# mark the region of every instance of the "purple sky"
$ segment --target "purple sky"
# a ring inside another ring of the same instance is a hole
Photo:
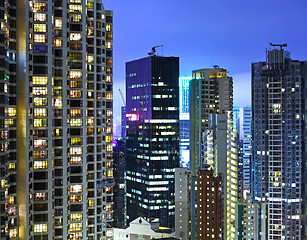
[[[146,57],[152,46],[163,44],[163,56],[180,56],[180,76],[190,76],[193,69],[209,67],[216,65],[227,69],[234,80],[234,105],[244,106],[250,104],[250,62],[265,61],[265,51],[270,42],[277,43],[286,43],[293,59],[307,60],[307,0],[260,0],[256,1],[244,0],[113,0],[103,0],[105,8],[114,11],[114,121],[118,122],[120,115],[120,108],[122,101],[118,91],[118,87],[125,93],[125,62],[140,58]],[[162,55],[162,48],[157,52]]]

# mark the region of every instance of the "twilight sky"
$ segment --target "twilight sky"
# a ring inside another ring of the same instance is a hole
[[[265,61],[265,49],[269,47],[269,43],[287,43],[292,59],[307,60],[307,0],[259,0],[255,1],[247,0],[155,0],[103,0],[105,8],[114,11],[114,122],[119,123],[122,101],[118,91],[119,87],[125,94],[125,62],[133,60],[147,56],[153,46],[163,44],[163,56],[180,56],[180,76],[191,76],[192,70],[209,67],[216,65],[227,69],[234,80],[234,105],[245,106],[250,104],[250,70],[251,62]],[[162,54],[162,49],[158,49],[158,55]]]

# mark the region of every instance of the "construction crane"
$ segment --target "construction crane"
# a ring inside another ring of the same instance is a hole
[[[287,44],[276,44],[270,43],[271,46],[276,47],[280,47],[281,51],[284,47],[287,47]]]
[[[163,47],[163,45],[160,45],[152,47],[152,51],[147,54],[150,56],[156,56],[156,48]]]
[[[126,103],[122,92],[120,88],[119,91],[123,102],[124,104],[125,107],[126,105]]]

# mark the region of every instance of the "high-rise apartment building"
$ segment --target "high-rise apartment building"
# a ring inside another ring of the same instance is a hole
[[[17,165],[18,167],[17,156],[17,141],[16,137],[17,131],[17,104],[16,99],[17,49],[16,1],[1,0],[0,5],[0,105],[0,178],[0,205],[1,209],[0,222],[0,239],[18,239],[18,207],[17,202],[18,198]]]
[[[59,0],[50,1],[44,0],[22,1],[14,1],[6,0],[0,2],[0,19],[1,23],[0,40],[0,55],[1,61],[0,71],[2,115],[1,136],[1,164],[4,175],[1,174],[1,204],[7,209],[1,212],[1,238],[22,239],[109,239],[113,237],[113,184],[112,135],[112,46],[113,39],[112,26],[112,12],[104,9],[101,1],[91,0],[86,1],[78,0],[65,1]]]
[[[198,195],[197,192],[197,175],[199,169],[203,164],[203,157],[204,151],[203,146],[207,145],[205,137],[203,139],[203,134],[209,127],[209,115],[214,114],[232,112],[233,110],[233,82],[232,77],[227,76],[227,70],[216,66],[215,68],[195,70],[191,73],[193,78],[190,82],[190,161],[190,166],[192,178],[191,183],[191,219],[198,219],[197,200]],[[191,221],[191,239],[197,239],[198,235],[197,221]],[[226,142],[226,134],[224,139]]]
[[[180,166],[183,167],[189,167],[190,165],[190,123],[189,102],[189,86],[190,80],[193,78],[189,77],[180,77],[179,80],[179,85],[180,101],[179,105],[180,105],[179,109],[180,115]]]
[[[255,200],[268,200],[268,239],[303,239],[305,233],[306,223],[304,223],[306,210],[306,190],[306,178],[304,179],[306,172],[306,94],[307,63],[290,59],[290,53],[284,50],[283,45],[280,45],[280,49],[275,48],[267,51],[267,57],[266,62],[252,63],[252,132],[253,140],[252,161],[253,181],[252,186],[253,196]]]
[[[209,122],[210,124],[208,129],[203,133],[204,152],[202,161],[204,166],[208,166],[214,171],[214,177],[217,177],[220,173],[223,179],[222,183],[223,195],[224,222],[223,233],[224,234],[223,239],[232,240],[236,239],[236,205],[238,201],[238,144],[237,140],[238,136],[238,131],[233,129],[232,120],[232,113],[228,112],[227,114],[211,114]]]
[[[215,177],[212,169],[210,170],[200,170],[198,173],[198,239],[208,239],[216,240],[223,239],[223,223],[224,219],[223,210],[224,208],[222,191],[223,179],[221,172]]]
[[[191,190],[190,171],[186,168],[175,168],[175,231],[176,237],[182,240],[187,240],[191,238],[190,233],[191,229],[189,227],[192,220],[190,211],[191,197]]]
[[[227,70],[222,68],[218,68],[196,70],[192,72],[193,78],[190,83],[190,114],[191,118],[190,123],[190,160],[192,175],[196,176],[200,165],[201,151],[200,147],[201,145],[201,138],[202,132],[209,128],[209,114],[218,113],[224,113],[233,111],[233,82],[232,77],[227,76]]]
[[[155,55],[126,63],[126,98],[127,102],[126,111],[127,120],[126,149],[125,153],[127,168],[126,176],[127,180],[127,211],[128,223],[140,216],[150,221],[159,221],[161,226],[173,228],[175,226],[174,179],[175,175],[174,168],[179,167],[179,89],[178,85],[179,77],[179,58],[175,57],[159,57]]]
[[[246,190],[250,191],[251,177],[252,172],[251,171],[251,166],[252,146],[252,141],[251,124],[252,118],[251,120],[252,109],[251,111],[251,106],[248,106],[243,108],[243,157],[243,189]]]

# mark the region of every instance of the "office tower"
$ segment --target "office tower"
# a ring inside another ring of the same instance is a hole
[[[112,12],[104,9],[100,1],[92,0],[56,1],[16,1],[6,1],[0,1],[0,19],[1,23],[0,42],[0,71],[2,111],[1,119],[1,208],[1,238],[20,239],[109,239],[113,237],[113,190],[112,125]]]
[[[175,213],[174,192],[174,168],[179,167],[179,89],[178,85],[179,77],[179,58],[175,57],[159,57],[154,55],[152,56],[126,63],[126,97],[127,101],[126,112],[127,119],[126,152],[126,156],[127,170],[126,174],[127,182],[127,216],[129,222],[140,216],[145,218],[148,221],[159,221],[161,226],[173,228],[175,225],[174,211]]]
[[[215,177],[222,173],[223,181],[223,192],[224,224],[223,235],[224,233],[224,239],[236,239],[236,205],[238,201],[238,147],[237,145],[238,131],[233,129],[232,120],[232,113],[228,112],[227,114],[210,114],[209,127],[203,134],[204,153],[202,162],[206,165],[209,165],[213,171]]]
[[[251,177],[251,166],[252,146],[252,142],[251,123],[252,119],[251,118],[252,111],[251,106],[248,106],[243,108],[243,155],[243,190],[247,190],[250,191]]]
[[[213,239],[215,240],[222,239],[223,235],[223,211],[222,186],[223,178],[221,172],[215,177],[212,169],[210,170],[200,170],[198,173],[198,235],[198,239]]]
[[[303,239],[304,231],[307,223],[303,223],[306,211],[305,180],[303,174],[306,174],[306,125],[306,94],[307,63],[290,59],[290,53],[284,50],[284,45],[274,45],[281,47],[267,50],[267,55],[266,62],[252,63],[252,134],[253,138],[252,147],[252,154],[253,180],[252,187],[254,200],[268,200],[268,222],[269,226],[268,235],[268,239]]]
[[[227,70],[222,68],[217,67],[210,69],[193,70],[193,78],[190,83],[190,114],[191,118],[190,123],[190,159],[192,175],[196,176],[200,165],[201,149],[200,150],[202,132],[209,128],[209,114],[216,113],[223,113],[233,110],[233,82],[232,77],[227,77]]]
[[[180,105],[179,109],[180,115],[180,166],[183,167],[189,167],[190,157],[190,131],[189,127],[190,123],[189,104],[189,83],[192,78],[188,77],[180,77],[179,80],[179,89],[180,101],[179,105]]]
[[[16,41],[16,2],[4,0],[0,1],[0,87],[0,101],[1,105],[0,118],[0,170],[0,201],[1,211],[0,234],[0,239],[18,239],[18,216],[17,201],[19,200],[17,190],[18,187],[17,182],[17,149],[16,128],[17,124],[16,91],[17,56]]]
[[[190,233],[189,224],[191,220],[190,207],[191,197],[190,192],[191,194],[190,170],[189,172],[187,168],[175,168],[175,231],[176,237],[181,240],[185,240],[190,239]]]
[[[114,178],[115,182],[114,187],[114,226],[119,227],[123,227],[127,224],[125,224],[126,218],[125,211],[126,213],[126,204],[125,200],[126,186],[125,176],[126,166],[124,154],[125,150],[125,140],[121,139],[117,139],[113,144],[113,148],[114,170]]]

